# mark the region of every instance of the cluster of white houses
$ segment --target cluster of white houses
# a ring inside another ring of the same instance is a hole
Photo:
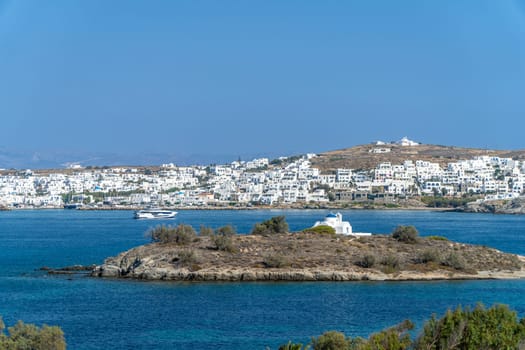
[[[516,197],[524,192],[525,182],[525,163],[506,158],[484,156],[452,163],[443,168],[439,164],[426,161],[406,161],[402,164],[381,163],[374,169],[359,171],[348,169],[338,169],[332,174],[322,174],[320,170],[311,166],[312,153],[301,157],[283,158],[270,162],[267,158],[255,159],[248,162],[236,161],[226,165],[179,167],[172,164],[165,164],[155,171],[145,168],[95,168],[64,171],[42,172],[28,170],[22,171],[3,171],[0,176],[0,205],[8,207],[61,207],[67,202],[83,202],[95,206],[136,205],[157,204],[179,206],[232,205],[267,205],[337,201],[358,201],[382,198],[391,198],[427,195],[440,195],[457,196],[465,194],[484,194],[486,199],[500,199]]]

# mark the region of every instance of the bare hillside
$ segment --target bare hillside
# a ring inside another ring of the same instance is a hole
[[[383,145],[367,144],[339,150],[331,151],[319,154],[319,157],[312,159],[312,165],[320,169],[325,172],[329,172],[338,168],[367,169],[375,168],[379,164],[385,162],[389,162],[393,164],[401,164],[406,160],[421,160],[435,162],[445,166],[449,163],[464,159],[470,159],[474,157],[483,155],[492,156],[507,157],[521,160],[525,159],[525,150],[512,151],[500,150],[492,150],[456,147],[452,146],[430,145],[406,146],[402,146],[390,144]]]

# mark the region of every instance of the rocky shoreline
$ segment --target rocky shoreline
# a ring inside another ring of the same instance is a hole
[[[470,203],[464,207],[459,209],[458,211],[469,213],[482,213],[505,214],[525,214],[525,197],[520,197],[510,200],[498,200],[478,202],[474,202]]]
[[[329,236],[303,233],[264,236],[238,235],[233,237],[234,250],[224,251],[214,248],[210,237],[199,237],[187,245],[153,243],[135,248],[108,259],[101,265],[95,267],[91,273],[92,277],[177,281],[360,281],[366,280],[379,281],[450,280],[463,279],[510,279],[525,278],[525,257],[505,253],[486,247],[451,242],[440,237],[420,238],[413,244],[400,242],[387,235],[374,235],[369,237]]]

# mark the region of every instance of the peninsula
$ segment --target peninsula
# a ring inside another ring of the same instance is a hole
[[[257,224],[252,234],[244,235],[233,234],[229,226],[197,236],[191,227],[186,225],[171,227],[159,226],[150,232],[155,242],[138,247],[109,258],[90,273],[95,277],[124,278],[152,280],[203,281],[312,281],[415,280],[482,279],[500,279],[525,278],[525,257],[509,254],[487,247],[452,242],[441,236],[420,237],[413,226],[400,226],[390,235],[373,235],[369,236],[337,235],[321,229],[293,233],[271,232],[271,224]]]

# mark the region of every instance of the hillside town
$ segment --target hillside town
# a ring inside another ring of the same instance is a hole
[[[262,158],[245,161],[238,160],[229,164],[202,166],[177,166],[173,164],[163,164],[159,167],[82,167],[76,164],[68,169],[47,171],[17,170],[0,170],[0,205],[4,208],[48,208],[77,207],[106,209],[125,207],[163,206],[172,207],[243,207],[354,203],[367,202],[393,204],[402,199],[429,196],[463,197],[474,196],[480,200],[512,199],[518,197],[524,192],[525,180],[525,162],[492,156],[481,156],[449,163],[444,167],[434,162],[405,160],[402,164],[381,163],[373,169],[337,169],[327,174],[312,166],[311,160],[317,155],[307,154],[302,156],[282,157],[272,160]],[[378,141],[372,152],[389,152],[388,144]],[[418,147],[418,143],[404,138],[396,143],[403,147]]]

